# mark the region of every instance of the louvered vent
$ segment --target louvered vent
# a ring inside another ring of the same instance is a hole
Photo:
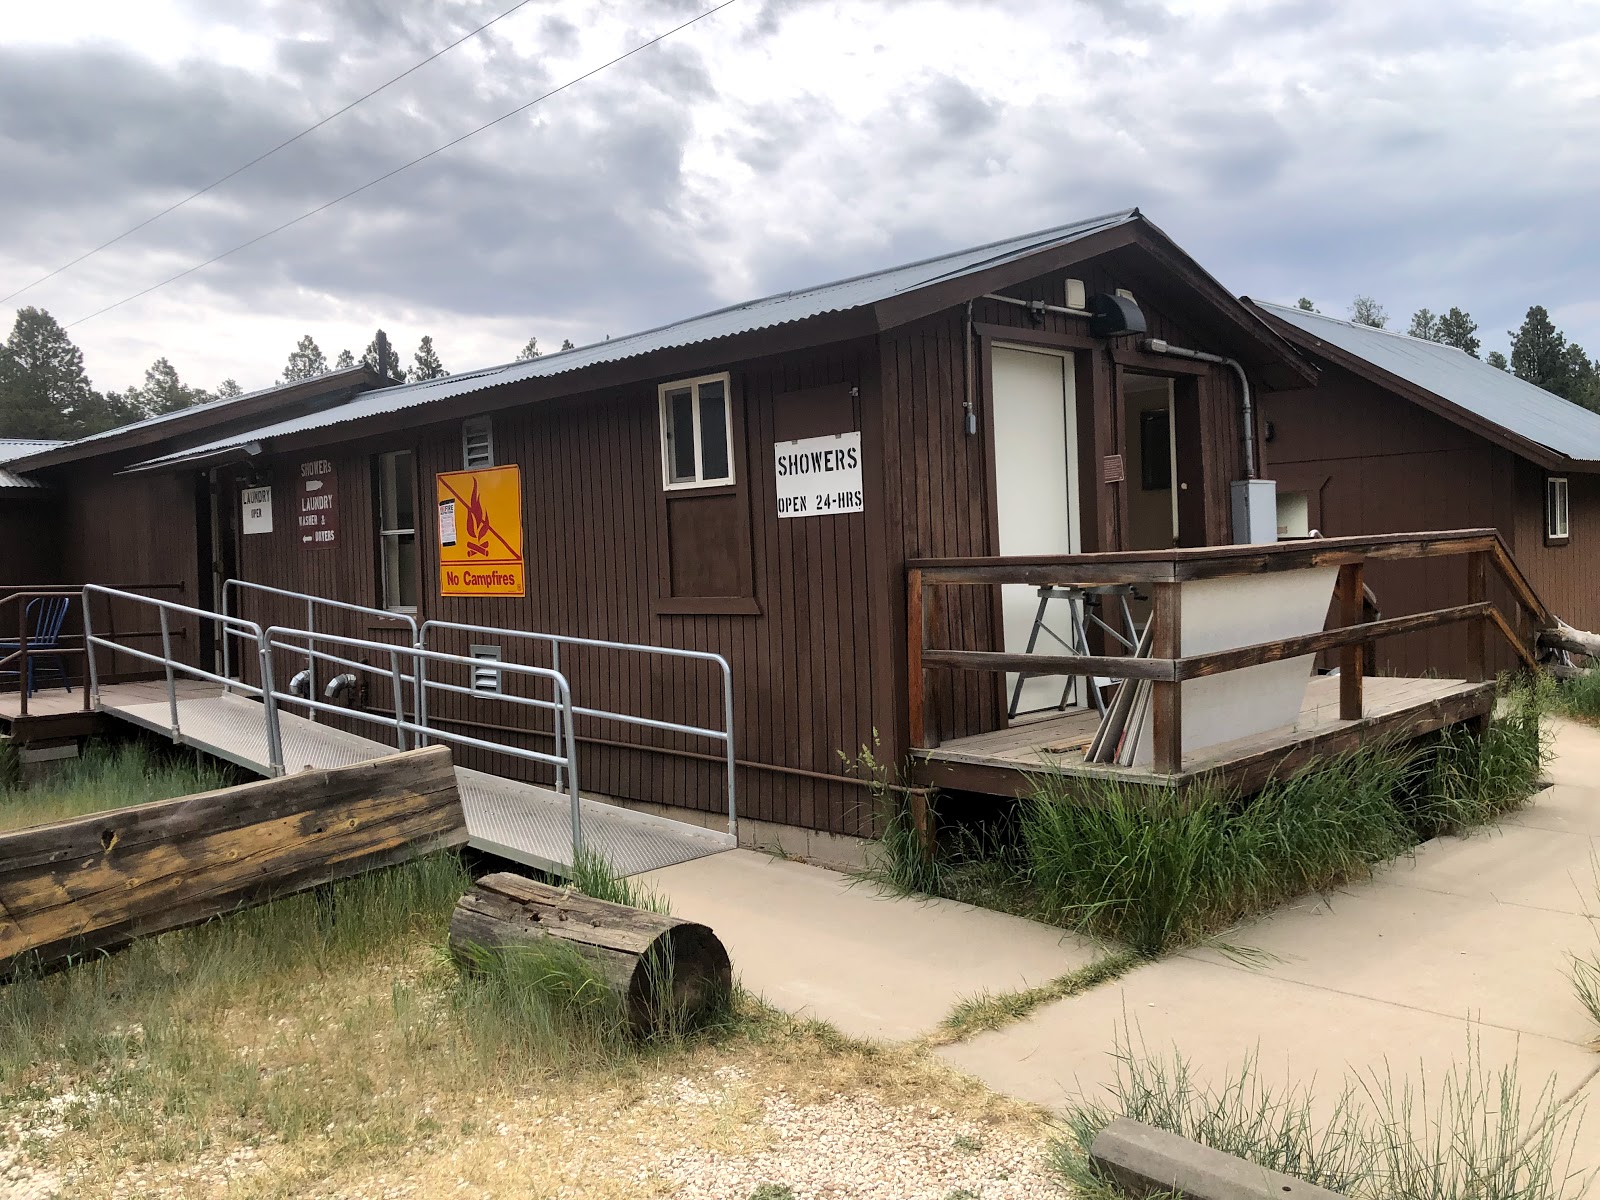
[[[488,665],[475,665],[472,669],[472,691],[491,694],[500,694],[502,690],[501,683],[502,672],[497,667]],[[503,657],[501,647],[475,644],[470,646],[470,656],[481,663],[488,664],[499,663]]]
[[[492,422],[489,417],[469,419],[463,423],[463,467],[468,470],[494,466],[494,453]]]

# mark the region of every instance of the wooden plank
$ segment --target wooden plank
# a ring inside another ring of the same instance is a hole
[[[1182,752],[1182,684],[1174,681],[1158,681],[1152,684],[1151,706],[1154,770],[1159,774],[1176,774],[1181,770]],[[1172,661],[1181,658],[1181,589],[1177,583],[1161,583],[1154,586],[1152,600],[1152,658]]]
[[[1175,677],[1179,679],[1200,678],[1246,667],[1365,643],[1372,640],[1467,621],[1482,620],[1494,610],[1491,604],[1484,602],[1366,623],[1186,658],[1175,663]]]
[[[910,745],[914,748],[928,748],[930,744],[927,733],[925,709],[925,693],[926,673],[924,665],[926,588],[920,571],[914,569],[908,573],[907,588],[908,615],[907,620],[908,697]]]
[[[1171,681],[1179,678],[1177,665],[1169,660],[1120,656],[1093,656],[1030,654],[977,651],[929,650],[922,654],[923,667],[938,667],[974,671],[1026,671],[1033,674],[1101,674],[1113,677]]]
[[[467,835],[449,751],[437,746],[334,770],[306,772],[206,793],[100,813],[0,835],[0,978],[24,961],[46,965],[118,947],[135,938],[189,925],[235,910],[466,842]]]
[[[1359,720],[1363,714],[1363,681],[1368,640],[1364,636],[1361,641],[1349,643],[1341,647],[1340,662],[1340,695],[1339,716],[1346,720]],[[1338,587],[1341,625],[1347,629],[1363,625],[1365,590],[1364,563],[1356,562],[1339,568]]]

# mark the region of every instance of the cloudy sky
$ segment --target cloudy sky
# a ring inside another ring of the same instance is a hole
[[[531,333],[549,347],[621,334],[721,305],[1136,204],[1234,291],[1288,302],[1303,294],[1340,316],[1358,291],[1373,294],[1402,328],[1415,308],[1462,305],[1481,321],[1486,349],[1501,348],[1530,303],[1544,303],[1571,338],[1600,351],[1600,2],[1433,0],[1004,0],[737,0],[723,11],[415,168],[199,272],[72,328],[97,386],[123,388],[165,354],[191,384],[270,384],[299,335],[311,332],[328,355],[362,348],[380,323],[408,358],[425,333],[453,371],[509,360]],[[25,5],[11,0],[0,24],[0,296],[20,287],[201,187],[511,7],[515,0],[100,0]],[[0,307],[35,304],[73,322],[307,211],[563,83],[710,6],[713,0],[530,0],[488,30],[218,189]]]

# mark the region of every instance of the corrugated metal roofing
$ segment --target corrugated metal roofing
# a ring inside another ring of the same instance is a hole
[[[153,467],[210,456],[253,442],[300,433],[419,406],[536,378],[552,377],[600,364],[787,324],[830,313],[843,312],[994,267],[1139,219],[1138,209],[1129,209],[803,290],[785,292],[696,316],[651,330],[533,359],[430,381],[367,392],[338,407],[264,426],[139,465]]]
[[[60,440],[0,438],[0,464],[63,444]],[[44,486],[32,479],[7,470],[0,465],[0,490],[19,489],[36,489]]]
[[[1566,458],[1581,461],[1600,460],[1600,415],[1479,360],[1456,348],[1283,305],[1253,300],[1263,310],[1309,334],[1437,396],[1443,400]]]

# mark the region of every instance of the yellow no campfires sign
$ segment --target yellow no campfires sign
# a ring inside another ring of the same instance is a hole
[[[525,597],[520,469],[515,465],[437,474],[440,595]]]

